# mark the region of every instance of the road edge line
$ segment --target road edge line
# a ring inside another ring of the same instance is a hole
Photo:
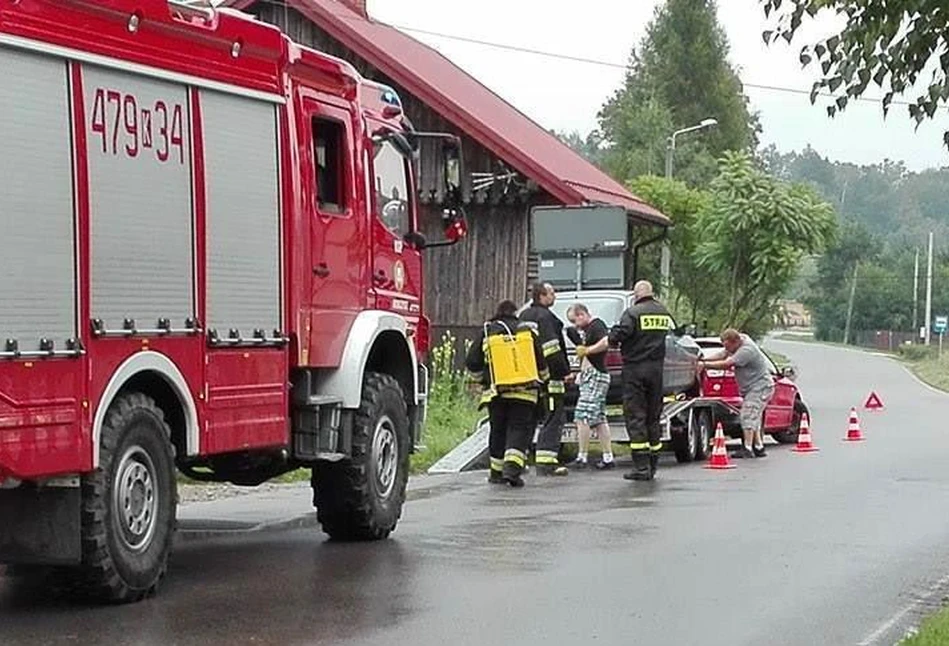
[[[929,604],[934,597],[944,593],[944,589],[949,585],[949,575],[945,575],[927,588],[912,602],[893,615],[865,638],[856,646],[876,646],[882,642],[878,641],[895,628],[908,615]],[[903,633],[905,634],[912,626],[907,626]]]

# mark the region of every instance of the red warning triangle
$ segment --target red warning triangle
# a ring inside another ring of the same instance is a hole
[[[884,406],[880,398],[875,392],[871,392],[865,404],[865,409],[872,410],[880,410],[884,408]]]

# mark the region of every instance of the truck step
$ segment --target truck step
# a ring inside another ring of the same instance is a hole
[[[312,395],[306,398],[306,404],[299,404],[294,408],[292,433],[294,458],[304,461],[324,460],[327,456],[341,457],[340,448],[340,433],[342,422],[342,398],[336,396]]]

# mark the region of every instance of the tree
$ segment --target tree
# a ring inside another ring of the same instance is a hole
[[[916,0],[909,2],[881,2],[840,0],[761,0],[766,16],[774,20],[773,28],[762,33],[766,44],[783,39],[790,44],[806,18],[813,18],[822,9],[847,17],[842,31],[812,45],[802,46],[800,59],[804,67],[820,64],[821,78],[814,83],[811,93],[812,104],[823,90],[829,91],[834,100],[826,109],[831,117],[845,108],[852,99],[862,96],[872,82],[884,91],[882,107],[886,116],[895,97],[913,88],[924,72],[932,71],[932,81],[908,106],[908,114],[919,124],[934,115],[938,107],[949,99],[949,50],[949,13],[944,0]],[[949,147],[949,131],[943,137]]]
[[[608,120],[601,120],[604,138],[610,144],[603,154],[604,166],[613,177],[620,179],[634,178],[643,175],[657,175],[663,172],[665,160],[666,137],[674,130],[672,114],[658,98],[652,97],[646,98],[640,103],[634,102],[631,97],[627,97],[610,108],[612,117]]]
[[[670,234],[670,243],[672,250],[671,276],[674,287],[675,301],[669,304],[680,319],[687,314],[691,323],[713,315],[717,305],[716,296],[726,284],[723,278],[698,265],[695,258],[697,248],[703,236],[696,225],[698,214],[708,206],[711,198],[708,192],[689,188],[684,182],[653,176],[642,176],[629,183],[630,188],[636,195],[668,216],[673,224]],[[687,313],[682,307],[681,298],[686,300]]]
[[[716,274],[728,273],[727,283],[723,292],[725,323],[758,332],[768,324],[776,301],[792,282],[803,257],[820,252],[833,240],[836,229],[836,219],[833,209],[808,186],[781,182],[756,167],[749,154],[729,152],[720,159],[720,173],[711,185],[711,203],[698,217],[694,226],[703,233],[696,252],[697,265]]]
[[[643,158],[653,173],[660,174],[667,138],[676,129],[690,126],[712,116],[720,122],[717,127],[677,143],[675,174],[694,186],[704,184],[716,175],[715,160],[725,150],[743,150],[756,147],[760,128],[756,117],[751,114],[738,75],[728,62],[728,43],[724,32],[717,20],[717,9],[715,0],[668,0],[656,12],[638,49],[632,52],[625,84],[604,105],[599,115],[601,133],[614,152],[610,158],[615,165],[606,166],[615,176],[631,178],[638,169],[631,160]]]
[[[566,133],[561,133],[554,130],[549,131],[565,144],[592,163],[599,166],[603,160],[603,151],[601,147],[601,139],[597,131],[591,131],[585,138],[576,130]]]

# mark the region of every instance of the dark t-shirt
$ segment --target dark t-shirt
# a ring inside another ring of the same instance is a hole
[[[583,331],[584,341],[584,345],[589,347],[595,344],[603,338],[608,336],[609,331],[605,323],[600,318],[595,318],[587,328]],[[603,373],[607,372],[605,364],[606,352],[586,356],[593,367]]]

